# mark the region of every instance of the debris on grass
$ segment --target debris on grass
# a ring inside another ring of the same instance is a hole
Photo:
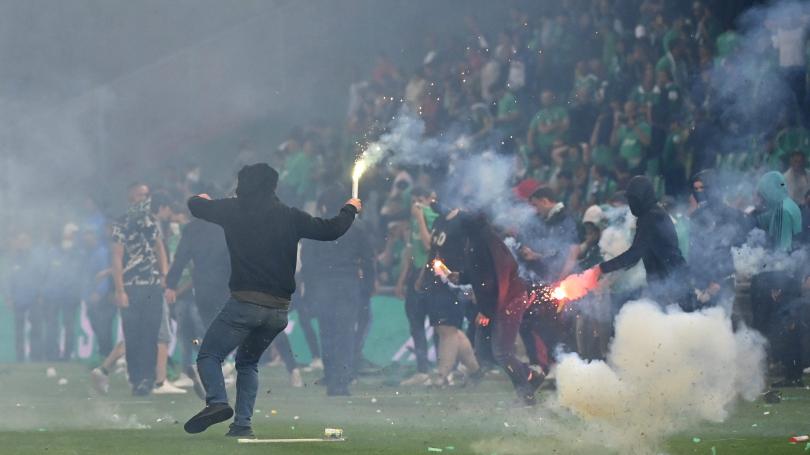
[[[371,403],[377,403],[377,399],[374,397],[371,398]]]
[[[271,415],[277,415],[277,410],[273,409],[270,412]]]
[[[54,378],[57,376],[57,372],[55,368],[53,367],[48,367],[46,371],[46,377],[50,378]]]
[[[697,437],[693,437],[692,441],[694,442],[692,443],[696,443],[696,444],[701,442],[701,438]]]
[[[766,416],[770,414],[770,411],[767,411],[763,413],[763,415],[767,415]]]
[[[443,452],[443,449],[434,447],[428,447],[427,450],[429,452]]]
[[[797,436],[794,436],[788,439],[791,443],[806,442],[810,441],[810,436],[806,435],[801,435]]]
[[[68,379],[64,378],[60,378],[57,383],[59,384],[57,385],[63,386],[68,384]]]

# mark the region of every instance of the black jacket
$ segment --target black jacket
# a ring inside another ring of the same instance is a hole
[[[644,263],[648,284],[665,279],[685,270],[685,261],[679,248],[677,237],[673,222],[667,213],[658,205],[653,187],[648,178],[636,176],[628,182],[627,197],[631,212],[638,218],[635,235],[631,247],[625,252],[613,259],[600,264],[601,272],[608,273],[633,266],[640,260]]]
[[[313,217],[302,211],[285,205],[274,196],[257,198],[233,198],[217,200],[208,200],[195,196],[189,199],[188,206],[193,216],[223,226],[230,256],[231,274],[229,284],[231,291],[255,291],[267,293],[277,297],[289,299],[295,290],[295,274],[298,241],[305,238],[326,241],[338,239],[349,229],[357,212],[352,205],[345,205],[336,217],[327,220]]]
[[[210,297],[219,300],[228,295],[228,282],[230,275],[230,266],[227,246],[223,230],[220,226],[196,218],[183,227],[181,239],[175,252],[174,258],[166,279],[167,288],[176,289],[184,269],[189,262],[193,262],[192,277],[192,282],[198,302],[201,296]]]
[[[374,283],[374,251],[370,243],[370,239],[363,227],[359,223],[355,223],[344,236],[337,240],[330,242],[322,242],[308,241],[302,242],[301,255],[301,271],[300,275],[308,290],[325,282],[323,278],[327,277],[339,280],[349,280],[363,285],[365,290]],[[359,279],[362,273],[363,279],[362,284]]]

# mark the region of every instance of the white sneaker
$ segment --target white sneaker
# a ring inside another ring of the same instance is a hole
[[[109,391],[109,377],[103,373],[100,368],[96,368],[91,371],[91,378],[94,389],[103,395],[107,395]]]
[[[296,368],[291,371],[290,376],[290,382],[292,387],[297,388],[302,388],[304,385],[300,370]]]
[[[324,365],[321,358],[314,358],[309,365],[309,367],[313,370],[322,370],[324,369]]]
[[[193,387],[194,383],[193,380],[184,373],[182,373],[177,380],[171,383],[174,387],[183,388],[188,388]]]
[[[171,394],[185,394],[188,392],[184,389],[180,388],[174,386],[170,383],[168,381],[164,381],[162,385],[153,389],[153,393],[156,395]]]
[[[400,382],[401,387],[402,386],[431,385],[432,381],[430,376],[426,373],[417,373],[410,377]]]

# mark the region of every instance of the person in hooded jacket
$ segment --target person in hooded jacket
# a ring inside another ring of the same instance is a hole
[[[766,232],[771,247],[778,251],[789,252],[795,247],[794,242],[801,233],[802,229],[802,217],[800,209],[794,201],[789,197],[786,180],[782,174],[774,170],[763,175],[760,179],[757,186],[757,194],[759,202],[757,210],[754,214],[757,226]]]
[[[278,334],[286,328],[291,295],[295,292],[295,272],[300,239],[335,241],[347,232],[361,208],[360,199],[349,199],[336,217],[329,219],[315,218],[298,209],[286,206],[277,197],[278,172],[265,163],[244,166],[239,172],[235,198],[212,200],[206,193],[190,197],[188,207],[193,216],[222,226],[228,248],[231,266],[229,285],[231,296],[206,332],[197,359],[198,370],[206,391],[206,407],[186,422],[184,428],[187,433],[200,433],[210,426],[231,419],[235,410],[229,405],[221,366],[226,356],[236,348],[237,379],[236,416],[227,435],[234,437],[254,437],[251,425],[258,386],[258,363],[263,353]]]
[[[734,287],[734,267],[731,248],[743,244],[751,227],[743,213],[724,203],[720,184],[714,171],[710,169],[698,173],[692,177],[689,214],[690,226],[688,260],[694,292],[694,307],[714,306],[723,299],[733,297]]]
[[[631,213],[637,217],[636,231],[630,248],[620,255],[597,266],[598,273],[610,273],[614,271],[631,267],[641,260],[645,268],[648,287],[646,291],[648,296],[662,304],[676,303],[686,307],[688,298],[685,284],[686,262],[679,248],[677,235],[671,218],[658,203],[652,182],[646,176],[635,176],[628,183],[626,194]]]
[[[515,354],[515,343],[525,314],[529,306],[526,284],[519,276],[517,263],[511,251],[484,216],[461,213],[467,243],[466,253],[462,268],[450,275],[450,281],[459,284],[470,284],[473,289],[478,312],[475,323],[483,327],[487,327],[493,356],[509,377],[518,396],[527,405],[534,405],[536,401],[534,395],[545,379],[545,373],[532,368],[526,363],[519,360]],[[482,351],[481,345],[487,342],[481,335],[487,331],[476,332],[476,352]]]
[[[770,359],[782,364],[784,379],[773,384],[772,387],[802,386],[802,368],[801,339],[808,335],[806,311],[800,300],[800,278],[793,276],[794,270],[770,270],[751,276],[751,298],[753,317],[752,326],[768,337]],[[802,221],[800,209],[789,196],[784,176],[778,172],[773,171],[762,175],[757,186],[758,206],[752,215],[757,227],[766,232],[769,248],[775,252],[789,253],[798,245],[796,241],[802,230]]]

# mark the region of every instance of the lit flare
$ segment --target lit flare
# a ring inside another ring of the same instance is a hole
[[[445,280],[447,279],[452,272],[440,259],[435,259],[432,263],[432,269],[435,275]]]
[[[577,300],[582,298],[597,287],[600,273],[598,267],[584,271],[584,273],[570,275],[558,283],[551,293],[551,297],[557,301],[557,311],[561,312],[569,302]]]

